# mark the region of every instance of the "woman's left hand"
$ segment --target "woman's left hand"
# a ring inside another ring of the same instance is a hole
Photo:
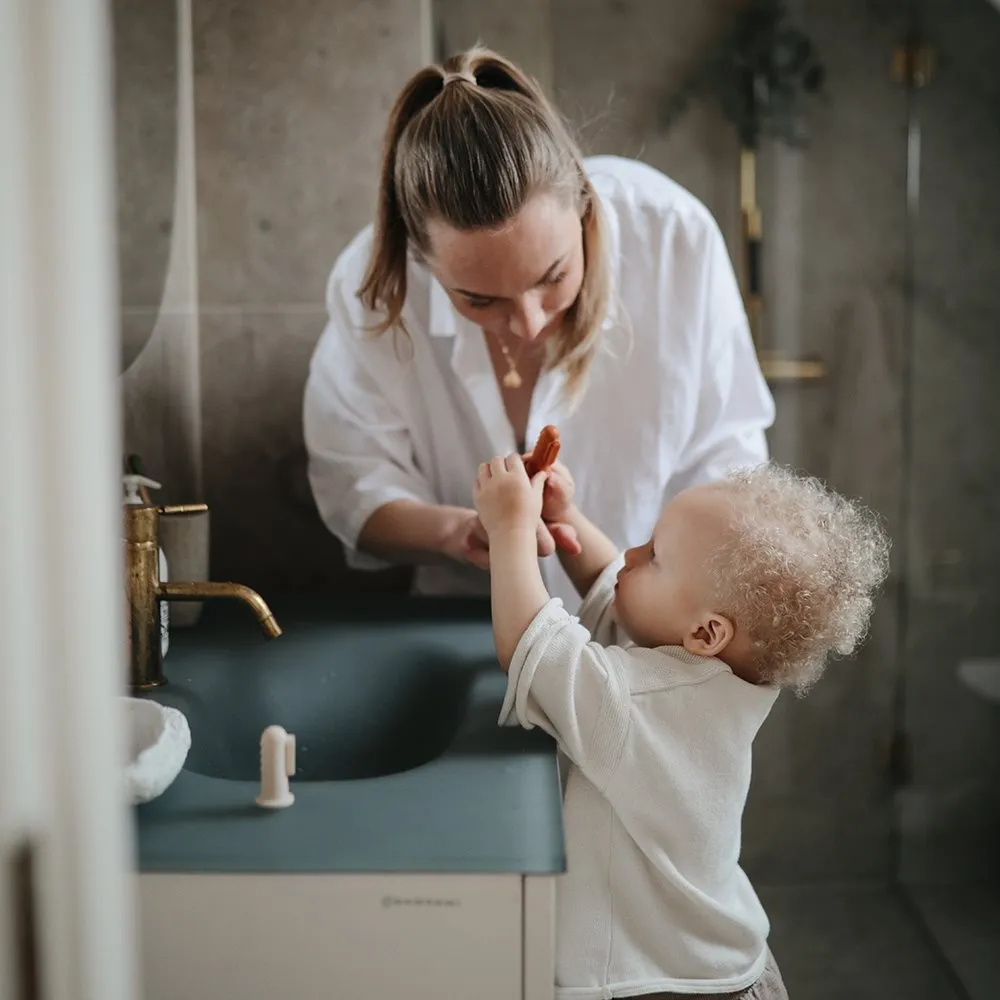
[[[536,526],[537,550],[539,558],[544,558],[552,555],[558,546],[574,554],[579,552],[579,547],[574,530],[567,525],[548,525],[539,519]],[[489,537],[485,528],[477,516],[467,538],[466,559],[471,563],[485,569],[489,569]]]
[[[579,555],[582,550],[575,529],[567,522],[572,507],[575,490],[575,483],[567,467],[557,460],[548,472],[543,492],[540,531],[544,531],[551,541],[551,548],[544,554],[549,555],[557,548],[561,549],[571,556]]]
[[[557,460],[548,472],[543,493],[543,497],[541,517],[546,523],[561,524],[566,520],[573,503],[575,488],[575,483],[567,467],[561,462]]]

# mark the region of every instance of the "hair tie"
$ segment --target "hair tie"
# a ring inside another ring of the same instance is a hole
[[[451,83],[463,81],[474,86],[477,85],[477,81],[473,73],[469,70],[465,70],[454,72],[445,72],[443,75],[443,87],[447,86]]]

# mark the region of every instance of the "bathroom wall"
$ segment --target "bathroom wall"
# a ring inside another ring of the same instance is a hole
[[[809,144],[802,152],[769,143],[762,152],[759,181],[764,216],[766,332],[770,345],[789,355],[819,357],[829,372],[824,382],[775,385],[778,417],[771,439],[775,458],[822,477],[846,494],[860,497],[882,514],[894,539],[899,537],[901,435],[904,423],[900,393],[900,339],[904,328],[903,271],[906,258],[906,93],[890,76],[891,53],[907,32],[903,4],[849,0],[835,5],[808,1],[796,5],[800,21],[819,48],[827,73],[826,94],[807,113]],[[869,640],[855,659],[832,665],[823,681],[806,700],[784,699],[759,742],[754,793],[747,820],[748,865],[777,880],[888,878],[893,866],[890,760],[897,697],[900,687],[897,606],[901,565],[897,565],[877,609]]]
[[[901,875],[913,884],[962,882],[971,888],[1000,885],[1000,705],[970,692],[956,675],[958,663],[969,656],[1000,657],[1000,392],[1000,77],[1000,12],[983,0],[923,0],[922,11],[938,63],[934,80],[917,95],[923,147],[920,212],[914,247],[915,271],[913,441],[911,548],[917,556],[909,612],[905,717],[914,748],[914,779],[898,799],[903,833]],[[962,897],[956,908],[969,914],[968,900]]]
[[[203,435],[200,497],[181,473],[175,432],[164,415],[177,395],[149,364],[129,407],[149,472],[163,478],[169,500],[205,499],[211,506],[211,573],[267,590],[402,590],[409,575],[403,570],[374,575],[345,573],[339,548],[317,517],[306,483],[300,424],[301,392],[314,342],[322,330],[324,281],[339,250],[370,219],[383,122],[401,82],[432,55],[435,40],[450,49],[479,40],[511,53],[544,82],[554,83],[588,146],[645,156],[665,166],[661,150],[673,151],[673,173],[712,205],[729,236],[735,236],[735,141],[715,110],[695,109],[668,139],[655,135],[655,108],[648,101],[664,90],[657,39],[662,37],[675,78],[723,24],[735,0],[686,11],[683,6],[568,4],[514,0],[499,10],[477,0],[434,0],[443,30],[433,37],[430,0],[296,0],[278,9],[262,1],[201,0],[193,6],[194,96],[198,233],[200,432]],[[143,320],[157,308],[130,274],[154,268],[140,253],[130,258],[129,287],[139,296]],[[588,66],[588,47],[609,27],[620,32],[616,49]],[[644,63],[630,58],[631,46],[645,44],[649,57]],[[163,240],[170,235],[171,220],[160,220]]]
[[[758,740],[755,782],[746,819],[744,858],[756,876],[770,881],[886,878],[902,860],[910,875],[926,874],[944,856],[966,870],[982,864],[984,845],[997,832],[995,795],[1000,718],[961,689],[954,674],[960,654],[997,652],[997,499],[1000,453],[982,428],[996,426],[1000,307],[985,273],[1000,257],[1000,213],[996,205],[997,101],[984,76],[999,19],[982,0],[962,0],[963,17],[945,18],[945,0],[928,6],[928,27],[942,60],[935,82],[918,96],[926,130],[918,241],[907,243],[907,93],[890,75],[891,54],[910,28],[910,5],[889,0],[802,1],[790,5],[821,51],[828,73],[827,94],[808,111],[809,148],[801,151],[767,143],[760,153],[759,194],[765,221],[766,345],[791,356],[820,357],[830,373],[824,382],[774,385],[779,414],[770,442],[776,459],[828,478],[838,489],[863,498],[883,515],[897,545],[896,565],[865,648],[855,660],[835,665],[808,700],[783,699]],[[665,136],[658,122],[663,100],[709,49],[738,5],[720,0],[696,5],[660,0],[551,0],[552,71],[558,103],[577,125],[585,150],[642,157],[687,186],[713,210],[735,254],[738,236],[737,147],[732,131],[711,103],[698,104]],[[914,774],[895,797],[890,779],[890,743],[898,712],[912,741]],[[437,0],[441,8],[462,7],[461,36],[524,43],[511,28],[474,20],[475,0]],[[916,330],[913,400],[901,393],[907,329]],[[908,246],[917,246],[915,315],[909,323],[904,289]],[[904,431],[915,459],[903,493]],[[903,855],[894,835],[894,808],[903,809]],[[907,633],[905,656],[896,656],[901,627]],[[942,725],[942,704],[960,722]]]
[[[268,590],[399,586],[400,574],[345,580],[338,546],[320,522],[308,492],[300,419],[301,397],[311,350],[325,323],[324,286],[337,254],[372,215],[382,129],[393,99],[406,78],[430,57],[429,8],[422,0],[290,0],[278,6],[262,0],[198,0],[194,25],[205,491],[212,513],[212,572],[215,579],[232,578]]]
[[[984,0],[960,0],[961,16],[944,17],[950,0],[926,0],[930,29],[941,47],[938,75],[918,98],[925,129],[913,323],[907,326],[906,92],[889,77],[890,54],[907,32],[907,5],[897,0],[802,0],[794,5],[828,66],[827,96],[809,111],[810,147],[803,152],[768,146],[761,152],[759,193],[765,220],[767,334],[771,347],[823,359],[830,375],[823,383],[775,385],[779,416],[770,440],[775,456],[863,497],[884,515],[897,543],[897,570],[880,605],[870,641],[857,660],[836,665],[808,700],[782,699],[760,737],[743,853],[753,874],[770,881],[883,878],[894,868],[893,808],[903,817],[905,866],[914,878],[927,875],[943,856],[974,870],[996,832],[1000,715],[960,688],[954,673],[961,655],[1000,651],[997,512],[1000,450],[995,443],[1000,408],[996,263],[1000,213],[995,177],[1000,148],[995,84],[972,65],[987,64],[1000,19]],[[336,254],[371,214],[379,143],[387,111],[401,82],[431,54],[430,0],[290,0],[279,8],[259,0],[198,0],[194,24],[204,490],[212,509],[212,576],[240,580],[262,589],[378,590],[404,587],[407,573],[348,574],[308,495],[300,423],[301,394],[310,353],[324,323],[323,285]],[[738,233],[737,143],[716,107],[699,103],[665,136],[658,121],[663,101],[717,40],[739,0],[513,0],[499,13],[484,0],[434,0],[448,48],[478,39],[515,55],[551,86],[587,150],[639,157],[666,171],[708,204],[735,253]],[[888,770],[889,738],[901,710],[914,741],[913,781],[894,795]],[[909,328],[916,332],[913,400],[900,394]],[[902,492],[903,441],[912,440],[914,464]],[[906,656],[895,655],[900,625],[908,626]]]
[[[553,24],[553,0],[509,0],[501,4],[484,3],[477,0],[432,0],[431,12],[433,21],[434,57],[438,59],[480,43],[504,54],[537,80],[548,93],[552,91],[554,67]]]
[[[830,364],[834,376],[823,384],[797,383],[774,386],[780,414],[770,440],[776,458],[815,473],[833,472],[840,488],[865,496],[891,516],[898,506],[899,418],[893,358],[878,360],[891,347],[901,321],[900,271],[904,248],[905,96],[888,78],[888,58],[900,30],[891,15],[875,16],[865,0],[846,0],[835,5],[818,2],[796,4],[829,69],[828,97],[811,109],[807,121],[814,138],[807,152],[762,149],[758,180],[765,227],[767,330],[770,345],[793,355],[818,355]],[[856,662],[838,665],[806,701],[783,697],[758,739],[754,784],[745,822],[744,860],[755,877],[768,881],[879,877],[888,873],[891,813],[886,772],[894,688],[895,622],[891,594],[883,603],[870,644]],[[700,197],[715,214],[734,254],[738,252],[738,146],[733,132],[712,102],[699,103],[665,136],[657,120],[664,100],[709,52],[738,3],[689,4],[649,0],[555,0],[553,22],[565,27],[554,35],[556,88],[565,109],[584,126],[586,149],[641,157],[669,174]],[[884,431],[875,442],[869,434],[874,419]]]

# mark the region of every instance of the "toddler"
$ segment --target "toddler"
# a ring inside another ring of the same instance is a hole
[[[742,814],[750,782],[752,741],[783,687],[803,693],[817,680],[830,654],[848,655],[865,636],[876,591],[888,572],[888,541],[872,514],[812,480],[769,463],[684,492],[667,505],[648,542],[620,556],[612,542],[574,506],[572,477],[561,463],[529,480],[520,455],[483,464],[477,475],[474,500],[489,541],[493,628],[498,658],[509,679],[500,723],[542,728],[553,736],[569,762],[564,804],[567,868],[558,893],[556,996],[566,1000],[707,995],[760,1000],[787,996],[767,943],[769,921],[739,862]],[[583,599],[577,619],[547,594],[538,565],[536,535],[539,517],[580,542],[558,555]]]

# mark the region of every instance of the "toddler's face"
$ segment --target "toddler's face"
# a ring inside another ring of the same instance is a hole
[[[717,656],[733,637],[733,625],[713,607],[713,596],[708,567],[709,559],[723,542],[732,522],[732,499],[719,487],[705,486],[685,491],[668,504],[647,543],[626,552],[624,568],[620,571],[616,587],[615,610],[617,619],[637,645],[648,647],[668,645],[683,646],[692,652],[708,656]]]

